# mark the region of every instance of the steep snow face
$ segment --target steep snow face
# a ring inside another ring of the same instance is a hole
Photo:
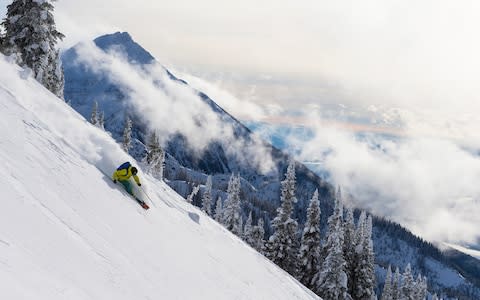
[[[27,72],[6,62],[4,57],[0,55],[0,163],[2,167],[0,213],[0,277],[2,298],[9,299],[318,299],[295,280],[196,209],[188,204],[167,186],[143,174],[139,174],[151,199],[149,212],[144,210],[109,180],[108,175],[121,162],[133,159],[126,156],[108,134],[92,126],[72,109],[33,80]]]

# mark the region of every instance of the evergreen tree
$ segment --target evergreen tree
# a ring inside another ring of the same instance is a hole
[[[131,140],[132,128],[132,124],[133,126],[131,119],[128,117],[127,117],[124,129],[123,135],[123,139],[122,148],[123,148],[125,152],[129,153],[129,149],[131,148],[132,138]]]
[[[426,298],[427,292],[427,279],[419,274],[414,284],[414,292],[413,299],[418,300],[423,300]]]
[[[291,160],[287,169],[285,180],[281,182],[281,204],[277,211],[277,215],[272,222],[272,226],[274,230],[273,234],[270,238],[268,243],[267,256],[270,260],[292,275],[296,273],[298,241],[297,238],[297,222],[291,216],[296,202],[295,191],[295,162]]]
[[[5,42],[4,41],[5,39],[4,34],[5,36],[3,24],[1,22],[0,24],[0,52],[2,52],[2,44],[3,46]]]
[[[240,218],[238,218],[238,222],[233,230],[234,232],[238,232],[239,233],[234,233],[240,238],[244,237],[243,236],[243,216],[240,212]]]
[[[98,107],[98,103],[99,102],[95,101],[94,102],[91,115],[90,121],[92,125],[98,126],[99,124]]]
[[[355,275],[356,259],[357,256],[355,251],[356,247],[355,240],[355,226],[353,213],[352,209],[348,208],[346,213],[346,217],[344,223],[344,255],[346,262],[346,270],[348,278],[348,286],[349,294],[354,295],[354,287],[356,283]]]
[[[166,153],[161,147],[160,150],[160,155],[158,159],[156,164],[154,166],[156,176],[161,180],[163,180],[164,176],[165,164],[165,157]]]
[[[105,128],[105,126],[104,113],[102,110],[99,114],[98,121],[98,126],[102,129],[104,130]]]
[[[244,227],[243,234],[243,240],[250,245],[253,246],[253,238],[252,234],[253,232],[252,221],[253,223],[252,216],[252,212],[250,211],[249,215]]]
[[[262,218],[259,218],[257,224],[257,225],[252,228],[252,247],[258,251],[258,252],[263,254],[265,249],[264,250],[265,245],[264,234],[265,236],[264,222]]]
[[[358,223],[359,241],[355,248],[356,254],[356,264],[354,272],[355,283],[354,284],[354,298],[360,300],[369,300],[374,294],[375,281],[374,264],[374,257],[372,235],[372,219],[370,215],[367,219],[363,218],[362,217],[363,223]]]
[[[212,196],[212,177],[210,176],[208,176],[205,188],[202,199],[202,211],[203,211],[208,215],[210,216],[212,213],[211,214]]]
[[[422,278],[422,280],[421,287],[420,287],[418,295],[418,299],[422,300],[426,299],[428,292],[428,286],[427,279],[424,275]]]
[[[152,130],[149,134],[147,140],[146,146],[147,150],[146,162],[148,165],[152,165],[158,158],[160,150],[160,143],[159,138],[156,131]]]
[[[400,283],[401,285],[400,278],[400,272],[398,267],[397,267],[393,277],[392,286],[392,300],[400,300],[401,298],[401,288]]]
[[[328,218],[328,227],[327,240],[324,248],[325,248],[327,255],[323,262],[318,275],[317,288],[317,294],[325,299],[338,300],[352,299],[351,295],[348,292],[348,278],[345,270],[346,268],[346,263],[343,254],[344,235],[343,224],[343,208],[341,200],[340,189],[335,199],[335,205],[333,214]]]
[[[338,227],[342,229],[342,240],[344,239],[343,234],[344,236],[343,221],[343,201],[342,196],[341,189],[342,188],[338,187],[336,193],[334,201],[335,201],[333,214],[328,218],[327,237],[330,235],[331,231],[337,231]],[[342,221],[338,224],[340,225],[336,224],[339,220]]]
[[[403,274],[402,273],[401,293],[399,300],[414,300],[414,296],[415,288],[413,276],[411,271],[411,267],[410,264],[408,264]]]
[[[219,223],[222,223],[223,221],[223,206],[221,197],[218,197],[216,204],[215,214],[214,216],[215,220]]]
[[[232,174],[228,185],[227,192],[228,194],[223,211],[223,223],[226,228],[231,231],[237,236],[241,236],[242,232],[241,219],[241,211],[240,188],[240,177]]]
[[[192,203],[193,202],[193,198],[195,197],[198,192],[200,188],[200,186],[196,185],[198,186],[194,186],[191,193],[187,196],[187,199],[186,199],[188,203]]]
[[[367,217],[365,211],[362,211],[357,222],[357,227],[355,231],[355,236],[354,236],[356,248],[362,248],[363,244],[364,237],[365,233],[365,225],[364,227]],[[357,249],[356,250],[356,252],[359,252]]]
[[[363,276],[362,272],[364,264],[360,262],[363,258],[364,252],[365,231],[366,213],[362,211],[358,220],[354,235],[354,240],[353,244],[355,245],[353,261],[352,266],[353,268],[349,278],[349,286],[351,291],[353,291],[353,296],[356,297],[358,293],[362,294],[364,289],[362,285],[361,278],[359,278]]]
[[[299,269],[298,276],[300,281],[308,288],[312,289],[316,286],[313,281],[315,276],[318,271],[318,267],[320,263],[320,216],[321,212],[318,197],[318,190],[315,191],[307,210],[307,220],[303,232],[301,244],[298,257]]]
[[[381,300],[393,300],[392,289],[392,273],[391,268],[389,265],[387,272],[385,280],[384,288],[383,289]]]
[[[64,35],[57,31],[53,15],[54,7],[50,1],[46,0],[14,0],[11,4],[7,6],[7,14],[2,24],[5,30],[5,35],[2,41],[1,50],[6,55],[14,54],[18,63],[31,69],[37,81],[38,81],[53,93],[59,97],[63,98],[64,79],[59,52],[56,48],[58,41],[63,39]]]

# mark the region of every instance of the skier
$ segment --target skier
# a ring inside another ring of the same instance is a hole
[[[138,176],[136,175],[138,172],[137,168],[132,166],[129,162],[125,162],[117,168],[117,169],[113,174],[112,178],[115,185],[119,181],[124,187],[127,192],[135,198],[135,199],[143,208],[148,209],[148,205],[143,201],[137,198],[133,193],[132,187],[129,179],[133,176],[133,178],[138,186],[141,186],[141,184]]]

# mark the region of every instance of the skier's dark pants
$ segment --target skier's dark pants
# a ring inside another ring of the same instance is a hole
[[[119,181],[124,187],[127,192],[133,196],[134,196],[133,194],[131,182],[128,180],[119,180]]]

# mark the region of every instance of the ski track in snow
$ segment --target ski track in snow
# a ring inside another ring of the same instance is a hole
[[[125,154],[108,134],[91,125],[63,102],[52,95],[18,67],[10,64],[0,54],[0,160],[4,176],[0,176],[2,195],[0,211],[0,293],[2,299],[179,299],[183,300],[196,299],[319,299],[315,295],[302,286],[294,279],[183,199],[166,185],[140,172],[142,183],[151,200],[151,208],[146,212],[122,190],[111,182],[109,174],[122,162],[133,159]]]

